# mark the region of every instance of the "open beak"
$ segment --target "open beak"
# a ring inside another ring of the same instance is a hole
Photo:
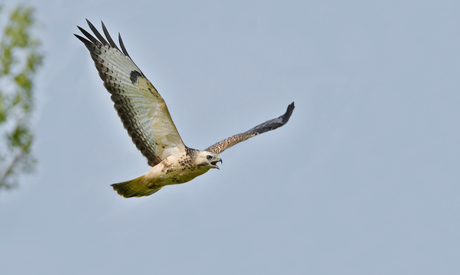
[[[218,161],[219,162],[223,163],[222,159],[219,157],[216,158],[217,160],[211,162],[211,164],[215,166],[219,171],[220,169],[217,165]]]

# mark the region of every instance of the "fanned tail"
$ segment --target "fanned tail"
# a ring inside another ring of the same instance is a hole
[[[126,198],[137,197],[148,196],[160,190],[163,186],[152,186],[152,188],[148,187],[147,183],[144,180],[144,176],[141,176],[137,178],[132,180],[111,185],[116,192],[120,195]]]

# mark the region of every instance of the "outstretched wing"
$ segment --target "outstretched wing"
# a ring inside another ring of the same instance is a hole
[[[74,35],[83,42],[90,52],[100,76],[107,90],[112,94],[111,98],[125,128],[136,146],[147,159],[150,166],[154,166],[169,155],[185,152],[186,148],[172,120],[165,102],[158,92],[132,60],[125,48],[120,35],[119,40],[121,51],[114,42],[102,22],[102,27],[106,40],[91,23],[87,20],[89,27],[97,38],[78,26],[85,37]]]
[[[257,135],[264,133],[268,131],[273,130],[286,124],[288,121],[295,107],[293,101],[287,108],[286,112],[281,116],[277,118],[270,120],[260,124],[249,130],[243,133],[237,134],[230,137],[214,144],[206,149],[204,151],[209,151],[214,153],[219,154],[228,148]]]

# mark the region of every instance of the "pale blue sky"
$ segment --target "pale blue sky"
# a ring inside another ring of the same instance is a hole
[[[35,0],[46,59],[37,79],[36,141],[34,150],[39,162],[36,173],[23,178],[19,189],[0,195],[0,274],[385,274],[455,274],[460,272],[460,217],[459,127],[460,79],[460,4],[456,1],[138,1],[67,1]],[[289,102],[296,101],[296,109],[286,127],[257,137],[223,152],[221,170],[213,170],[189,183],[168,187],[149,197],[138,199],[123,199],[108,185],[143,175],[149,167],[124,130],[85,47],[72,33],[78,33],[77,24],[87,29],[85,17],[99,27],[102,19],[114,37],[120,31],[130,55],[163,96],[184,141],[188,146],[202,149],[219,140],[282,114]],[[17,1],[7,1],[10,8]]]

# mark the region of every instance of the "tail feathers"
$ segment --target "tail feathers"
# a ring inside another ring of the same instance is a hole
[[[116,192],[120,195],[126,198],[146,196],[148,196],[160,190],[163,186],[155,186],[149,187],[147,183],[147,182],[144,181],[144,176],[142,176],[132,180],[111,185]]]

